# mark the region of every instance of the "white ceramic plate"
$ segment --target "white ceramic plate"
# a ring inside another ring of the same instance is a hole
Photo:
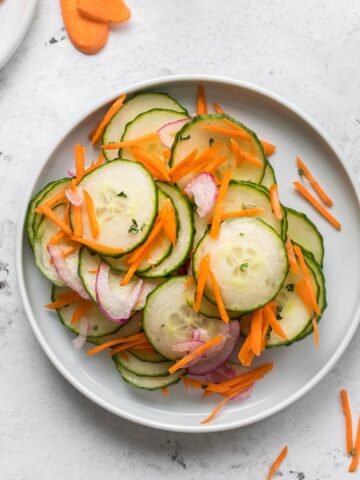
[[[0,0],[0,68],[2,68],[16,51],[24,37],[28,29],[33,17],[37,1],[38,0]]]
[[[208,100],[217,102],[229,113],[256,131],[260,137],[276,144],[279,150],[271,159],[276,171],[282,201],[287,205],[305,212],[314,220],[325,238],[325,272],[327,283],[328,308],[319,326],[321,348],[316,350],[312,336],[292,346],[266,351],[260,362],[274,360],[274,371],[257,384],[251,398],[241,403],[233,402],[225,408],[214,422],[207,425],[200,424],[219,400],[212,397],[201,400],[199,391],[185,392],[182,384],[172,387],[167,398],[159,392],[148,392],[136,389],[123,382],[106,355],[89,358],[82,352],[75,351],[71,344],[72,335],[58,322],[54,314],[47,311],[43,307],[49,300],[51,286],[37,270],[23,231],[27,204],[33,194],[49,181],[64,176],[72,161],[73,145],[78,142],[85,143],[88,148],[88,159],[96,158],[97,152],[92,152],[87,136],[101,116],[112,97],[103,99],[68,130],[46,161],[31,189],[19,219],[17,243],[17,270],[19,287],[25,310],[35,334],[44,350],[57,369],[84,395],[115,414],[145,425],[167,430],[194,432],[224,430],[247,425],[274,414],[294,402],[320,381],[340,357],[351,340],[359,321],[360,263],[360,214],[359,197],[349,171],[329,139],[309,118],[287,102],[268,92],[253,86],[224,78],[187,76],[159,79],[139,84],[125,90],[128,94],[143,89],[155,89],[168,92],[193,112],[195,105],[196,88],[199,82],[205,85]],[[343,228],[340,234],[325,221],[295,192],[291,182],[298,178],[294,156],[301,155],[335,200],[333,213],[341,220]]]

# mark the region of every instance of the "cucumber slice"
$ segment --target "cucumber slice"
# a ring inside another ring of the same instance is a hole
[[[122,107],[109,123],[104,132],[102,143],[106,144],[120,141],[123,135],[126,125],[131,122],[140,114],[153,109],[167,109],[183,113],[188,116],[187,110],[174,99],[165,93],[149,92],[140,92],[127,100]],[[118,158],[118,152],[115,150],[104,150],[105,158],[109,161]]]
[[[131,140],[151,133],[157,132],[160,128],[169,123],[189,117],[186,113],[171,110],[159,109],[153,109],[140,114],[131,122],[127,124],[121,141]],[[150,142],[146,142],[146,145],[140,145],[150,153],[155,155],[159,158],[163,158],[164,145],[162,143],[159,137]],[[119,156],[131,160],[135,159],[130,149],[124,148],[119,151]]]
[[[221,317],[218,308],[204,297],[203,296],[199,311],[199,313],[202,315],[209,318],[216,318],[220,319]],[[186,291],[186,299],[189,306],[193,307],[195,299],[195,286],[189,286]],[[239,318],[239,314],[236,312],[227,311],[228,315],[230,319],[235,319]]]
[[[277,183],[275,174],[274,170],[272,166],[269,162],[267,162],[264,173],[263,180],[262,178],[261,185],[262,185],[269,189],[271,185],[275,184]]]
[[[261,307],[276,297],[282,286],[288,271],[288,262],[284,244],[273,228],[260,219],[255,218],[240,218],[236,219],[228,219],[221,224],[218,240],[212,240],[208,231],[198,245],[193,258],[193,272],[197,280],[200,261],[209,252],[211,259],[211,268],[220,286],[225,307],[229,310],[241,313],[245,313]],[[212,286],[208,278],[204,293],[212,303],[216,303]]]
[[[34,248],[35,263],[37,267],[46,278],[52,283],[60,287],[66,286],[64,282],[58,274],[53,264],[52,264],[50,255],[48,251],[47,246],[51,238],[59,231],[59,227],[49,220],[47,217],[43,216],[35,235],[33,248]],[[62,204],[54,208],[54,212],[60,217],[64,217],[66,206]]]
[[[86,339],[90,341],[97,338],[113,334],[119,330],[119,324],[109,321],[102,313],[96,304],[94,303],[91,308],[86,314],[89,324],[89,333]],[[71,321],[72,316],[77,306],[73,304],[57,309],[58,316],[60,320],[69,330],[78,335],[79,333],[78,328],[78,324],[72,324]],[[67,288],[60,288],[53,285],[52,296],[52,301],[56,301],[58,293],[63,293],[71,291]]]
[[[122,376],[123,380],[135,387],[151,391],[152,390],[156,390],[164,388],[179,382],[181,377],[185,372],[184,370],[180,370],[171,375],[165,376],[153,377],[149,377],[139,376],[129,371],[120,365],[116,363],[116,367]]]
[[[140,265],[136,273],[143,273],[145,278],[146,277],[145,273],[149,270],[156,266],[168,257],[171,253],[174,247],[163,232],[151,250],[149,260],[144,260]],[[103,259],[114,271],[125,272],[128,270],[129,266],[127,262],[128,256],[126,255],[116,259],[108,257],[103,257]],[[173,203],[170,197],[166,193],[159,189],[158,190],[158,208],[160,211],[165,201],[169,199]],[[179,229],[179,222],[177,218],[177,229]]]
[[[260,183],[262,179],[267,161],[266,157],[260,142],[256,134],[238,121],[227,115],[221,115],[214,114],[208,115],[197,116],[190,122],[186,124],[176,135],[172,150],[171,163],[173,167],[183,159],[195,149],[200,153],[206,149],[213,142],[223,145],[223,147],[218,153],[219,157],[224,155],[229,159],[215,170],[216,175],[221,177],[222,172],[231,169],[233,172],[233,179],[238,180],[244,180],[256,183]],[[238,167],[235,155],[228,146],[230,140],[229,136],[209,131],[201,127],[208,125],[231,129],[231,128],[224,120],[226,119],[241,127],[250,135],[251,141],[250,143],[240,139],[235,139],[242,150],[255,156],[261,163],[261,168],[257,167],[247,162],[243,162]],[[182,189],[195,175],[191,174],[177,182]]]
[[[316,226],[305,214],[287,207],[288,227],[288,235],[293,241],[312,253],[320,266],[322,267],[324,254],[324,245],[323,238]]]
[[[194,240],[193,244],[195,249],[199,242],[201,240],[208,228],[208,222],[211,218],[211,216],[202,218],[198,215],[196,211],[194,213],[194,221],[195,233]]]
[[[186,260],[193,244],[194,232],[194,225],[193,212],[190,204],[186,197],[182,194],[178,188],[166,183],[161,182],[157,182],[159,188],[169,195],[173,201],[180,224],[176,244],[170,256],[167,258],[157,266],[146,272],[146,278],[153,278],[164,277],[177,270]]]
[[[85,289],[93,301],[96,302],[96,293],[95,288],[97,272],[96,271],[99,267],[101,262],[101,258],[96,254],[87,249],[84,245],[80,250],[79,253],[78,274],[83,284]]]
[[[151,350],[131,349],[130,350],[131,354],[136,358],[145,362],[157,363],[166,361],[166,358],[156,352]]]
[[[136,334],[142,332],[142,312],[136,312],[129,320],[125,325],[119,325],[118,331],[113,334],[107,335],[100,337],[96,338],[92,337],[87,340],[94,344],[98,345],[109,342],[109,341],[116,340],[120,338],[125,338]]]
[[[295,274],[289,271],[283,286],[279,294],[275,300],[278,310],[278,314],[281,318],[277,317],[287,337],[286,341],[273,332],[271,332],[266,344],[267,347],[272,347],[284,345],[288,345],[299,339],[299,338],[306,330],[311,323],[312,315],[310,315],[306,307],[301,299],[293,289],[298,282],[302,279],[302,273]],[[313,271],[309,269],[313,286],[317,299],[319,300],[320,289]],[[307,264],[309,258],[305,257]]]
[[[69,183],[70,185],[70,179],[64,177],[63,179],[51,182],[41,189],[35,196],[31,201],[28,207],[25,224],[25,227],[30,244],[33,249],[34,237],[37,229],[41,221],[42,216],[35,212],[36,207],[41,203],[45,201],[60,191],[66,188]]]
[[[221,334],[225,324],[217,319],[209,318],[203,316],[197,313],[187,304],[186,295],[186,288],[184,284],[187,277],[183,276],[171,278],[161,285],[153,292],[149,296],[144,311],[143,326],[145,334],[155,350],[169,360],[175,360],[184,356],[176,351],[172,348],[181,342],[187,341],[192,338],[193,329],[198,329],[205,330],[209,339]]]
[[[144,279],[143,282],[142,288],[134,308],[136,310],[142,310],[145,306],[147,299],[148,295],[154,290],[162,283],[164,282],[164,279],[160,278],[159,279],[155,278],[153,279]]]
[[[154,377],[165,376],[165,377],[169,375],[168,369],[173,365],[173,362],[164,361],[166,362],[153,363],[144,361],[138,359],[130,353],[126,351],[126,354],[120,352],[114,356],[114,362],[130,372],[135,374],[141,377]]]
[[[95,242],[97,246],[91,248],[98,253],[116,257],[133,250],[144,242],[151,231],[158,209],[156,186],[151,176],[141,164],[125,160],[116,160],[101,166],[85,175],[79,184],[88,192],[92,199],[95,209],[100,232]],[[83,239],[94,242],[91,231],[85,204],[81,208],[83,223]],[[114,248],[114,254],[109,255],[108,251],[102,246]],[[116,249],[122,249],[123,253],[117,253]],[[71,221],[73,215],[71,207],[70,212]]]

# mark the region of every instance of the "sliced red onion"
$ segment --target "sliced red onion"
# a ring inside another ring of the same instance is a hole
[[[213,176],[211,173],[203,172],[198,175],[187,184],[184,190],[187,195],[191,198],[194,198],[195,203],[197,207],[197,214],[202,218],[206,216],[213,208],[216,202],[218,194],[218,190],[217,185]]]
[[[234,349],[239,338],[240,332],[240,325],[238,320],[234,320],[230,322],[230,336],[228,336],[223,347],[217,354],[210,356],[206,357],[204,356],[200,361],[193,365],[188,368],[188,373],[195,375],[205,375],[218,369],[222,365],[226,362],[231,355]]]
[[[79,251],[78,249],[74,252],[69,255],[65,257],[62,256],[62,247],[58,245],[48,245],[47,247],[52,261],[55,268],[58,274],[67,286],[71,289],[75,291],[83,298],[90,301],[90,298],[84,287],[82,282],[78,274],[78,266],[79,258],[78,260]]]
[[[68,176],[72,178],[75,178],[76,176],[76,169],[74,168],[69,168],[67,171]]]
[[[79,334],[72,342],[73,346],[76,350],[80,350],[85,344],[87,340],[87,337],[89,329],[89,323],[88,319],[85,315],[84,317],[80,319],[78,323],[79,327]]]
[[[111,321],[118,323],[126,323],[130,317],[137,301],[143,284],[143,280],[131,281],[127,286],[120,286],[121,277],[113,273],[111,273],[115,280],[111,282],[110,273],[110,268],[107,264],[101,263],[97,275],[95,288],[97,301],[100,308],[106,317]]]
[[[209,373],[205,377],[206,381],[210,383],[219,383],[238,377],[246,373],[251,370],[242,366],[229,362],[225,362],[222,366],[215,370]],[[253,390],[253,386],[252,386],[234,396],[231,400],[237,400],[239,401],[244,400],[250,397]]]
[[[192,340],[184,342],[179,342],[171,348],[175,351],[174,352],[187,354],[191,353],[196,350],[203,345],[206,343],[200,340]]]
[[[200,340],[201,334],[201,333],[200,329],[194,329],[192,333],[192,339],[195,340]]]
[[[148,296],[161,282],[161,280],[156,279],[150,280],[146,280],[146,278],[143,282],[141,290],[137,300],[134,307],[134,310],[139,310],[143,309],[146,302],[146,300]]]
[[[84,199],[83,189],[81,186],[77,186],[74,190],[70,188],[68,188],[65,192],[65,194],[67,198],[71,204],[78,207],[82,206]]]
[[[188,118],[185,118],[187,119],[182,119],[177,121],[168,123],[159,129],[158,132],[160,139],[162,143],[165,147],[170,149],[172,146],[176,135],[181,128],[192,119]]]

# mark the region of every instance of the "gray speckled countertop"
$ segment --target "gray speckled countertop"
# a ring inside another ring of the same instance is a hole
[[[174,434],[144,428],[116,417],[91,403],[66,382],[45,357],[25,318],[17,290],[14,261],[14,237],[22,195],[57,138],[72,120],[100,96],[134,82],[158,76],[185,73],[220,74],[255,83],[280,94],[296,104],[316,120],[331,136],[350,165],[354,176],[360,177],[359,151],[360,147],[360,9],[357,1],[309,0],[294,2],[287,0],[195,0],[184,2],[169,0],[128,0],[133,12],[133,21],[112,34],[108,46],[97,56],[87,57],[74,50],[63,30],[58,1],[40,0],[34,21],[21,47],[0,74],[0,347],[0,476],[1,480],[94,479],[220,479],[263,479],[268,466],[286,442],[289,447],[289,454],[281,469],[282,478],[294,480],[348,479],[348,460],[344,453],[343,421],[338,396],[341,386],[349,387],[354,413],[360,410],[360,366],[359,331],[338,364],[316,388],[290,408],[253,426],[228,432],[202,435]]]

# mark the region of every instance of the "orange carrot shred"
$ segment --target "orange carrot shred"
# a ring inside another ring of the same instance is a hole
[[[282,220],[283,216],[283,214],[279,199],[278,191],[277,186],[276,184],[272,184],[269,189],[270,193],[270,198],[272,210],[275,216],[278,220]]]
[[[184,285],[186,288],[193,284],[194,284],[194,280],[192,276],[188,276],[185,281],[184,284]]]
[[[148,152],[142,148],[137,146],[132,146],[131,150],[136,160],[142,163],[147,167],[149,167],[157,172],[158,177],[165,180],[170,181],[170,177],[168,167],[164,163],[164,162],[159,159],[154,155]]]
[[[295,286],[295,291],[297,294],[301,299],[307,309],[309,314],[312,315],[313,313],[313,309],[306,284],[304,280],[299,281]]]
[[[74,304],[79,302],[82,300],[80,296],[75,292],[71,291],[63,294],[58,294],[57,297],[55,301],[44,306],[47,308],[50,309],[56,309],[61,308],[66,305]]]
[[[150,133],[140,137],[133,139],[120,142],[115,142],[108,144],[106,144],[102,145],[102,148],[107,150],[111,150],[115,149],[117,150],[123,148],[128,148],[134,146],[136,146],[142,143],[148,142],[159,139],[159,137],[158,133],[154,132],[155,133]]]
[[[220,229],[221,219],[223,207],[223,202],[227,192],[230,180],[233,172],[229,170],[224,173],[218,195],[215,205],[214,209],[214,213],[212,223],[210,234],[211,238],[216,239],[218,238]]]
[[[176,245],[177,229],[176,217],[172,201],[168,198],[164,203],[161,214],[163,220],[164,230],[166,235],[174,247]]]
[[[171,150],[167,149],[164,149],[162,152],[162,153],[164,160],[168,161],[170,159],[171,155]]]
[[[310,171],[300,158],[301,157],[296,157],[297,163],[297,165],[299,169],[305,177],[308,180],[312,187],[319,196],[323,202],[323,203],[329,207],[333,206],[333,202],[329,197],[321,186],[315,179],[312,175]]]
[[[56,245],[64,241],[67,237],[66,233],[62,230],[60,230],[49,240],[48,244],[51,245]]]
[[[359,461],[360,453],[360,417],[358,423],[357,431],[354,448],[355,452],[351,463],[349,467],[349,472],[355,472],[357,469]]]
[[[340,393],[341,401],[344,414],[345,418],[346,434],[346,451],[349,456],[353,450],[353,444],[352,421],[352,416],[348,393],[346,389],[342,389]]]
[[[201,346],[178,361],[168,369],[169,373],[172,374],[181,368],[186,367],[189,363],[209,349],[216,345],[224,339],[221,335],[218,335]]]
[[[96,215],[94,204],[92,198],[88,192],[84,189],[83,188],[84,197],[84,201],[88,216],[92,237],[96,239],[99,235],[100,232],[99,227],[97,220]]]
[[[265,317],[268,323],[276,334],[284,339],[287,339],[287,336],[284,331],[276,317],[273,311],[269,305],[267,305],[263,308],[265,316]]]
[[[225,156],[218,157],[211,161],[207,166],[203,167],[198,167],[201,168],[203,172],[213,173],[214,169],[215,170],[223,163],[227,160],[228,160],[228,157],[224,155]]]
[[[298,273],[299,269],[296,259],[296,258],[291,240],[288,237],[285,243],[285,245],[288,259],[291,271],[295,274]]]
[[[114,255],[118,255],[122,253],[123,253],[123,249],[121,248],[110,247],[84,238],[73,236],[71,238],[72,240],[85,245],[89,247],[91,249],[96,251],[101,250],[103,254]]]
[[[120,95],[110,107],[98,125],[91,139],[91,143],[94,145],[99,141],[103,133],[105,128],[112,119],[118,112],[122,107],[124,103],[126,95],[122,94],[124,95]]]
[[[164,387],[162,389],[161,387],[161,392],[163,396],[167,396],[169,395],[169,391],[168,388]]]
[[[76,177],[76,182],[80,182],[85,172],[85,150],[82,144],[76,144],[74,148],[75,157]]]
[[[259,309],[252,312],[251,316],[251,320],[250,341],[251,349],[256,356],[258,356],[261,354],[262,338],[263,314],[263,309]]]
[[[170,175],[172,176],[176,173],[180,171],[181,169],[189,167],[197,156],[197,149],[194,149],[194,150],[179,162],[170,169]]]
[[[93,268],[95,269],[90,269],[89,268],[88,273],[93,274],[97,274],[99,270],[99,268]]]
[[[216,125],[202,125],[201,128],[205,130],[223,135],[229,136],[235,138],[240,138],[240,139],[248,141],[249,139],[249,135],[241,129],[235,128],[227,128]]]
[[[293,184],[304,198],[328,221],[338,230],[341,230],[341,225],[339,221],[332,215],[328,211],[325,207],[323,207],[308,190],[307,188],[303,186],[300,182],[293,182]]]
[[[140,340],[136,340],[138,341],[134,341],[123,344],[120,345],[112,348],[112,350],[107,354],[111,357],[120,352],[124,352],[125,351],[141,345],[149,343],[146,341],[145,343]]]
[[[314,338],[316,347],[318,348],[320,347],[319,336],[318,324],[316,319],[314,316],[312,319],[313,330],[314,332]]]
[[[233,211],[227,212],[222,214],[221,218],[221,222],[229,218],[236,218],[260,216],[263,215],[264,211],[262,208],[256,208],[258,207],[254,208],[250,208],[238,211]]]
[[[182,163],[182,161],[178,164],[173,167],[172,172],[173,170],[172,181],[176,182],[185,176],[196,171],[200,171],[204,168],[211,162],[214,160],[214,156],[221,148],[221,144],[215,144],[210,147],[206,148],[196,159],[194,157],[191,161],[191,164],[183,167],[179,170],[175,171],[176,167]]]
[[[289,447],[285,446],[279,455],[271,466],[271,467],[267,476],[267,480],[272,480],[275,474],[279,468],[282,462],[286,456],[288,452],[288,448]]]
[[[214,409],[209,416],[205,419],[201,421],[202,424],[206,424],[211,422],[216,416],[221,409],[230,401],[231,397],[227,397],[229,398],[225,398],[222,400],[220,402]],[[235,394],[231,395],[233,396],[237,395]]]
[[[39,212],[46,216],[47,218],[55,224],[62,230],[63,230],[66,235],[71,236],[72,236],[72,231],[70,227],[61,219],[56,215],[56,213],[51,210],[48,206],[44,205],[40,207],[39,208]]]
[[[276,151],[276,146],[272,144],[267,142],[264,140],[260,140],[261,143],[266,155],[269,157],[270,156]]]
[[[40,211],[36,213],[41,213],[41,208],[44,206],[46,206],[50,208],[54,207],[55,205],[64,201],[65,200],[66,200],[65,190],[64,190],[57,193],[41,204],[39,205],[35,211],[37,211],[38,208]]]
[[[250,366],[252,362],[254,355],[254,354],[251,350],[251,337],[252,336],[248,335],[245,340],[239,351],[238,356],[239,361],[245,366]]]
[[[74,236],[77,237],[82,237],[83,233],[83,224],[81,208],[82,207],[73,205],[72,208],[73,218]]]
[[[71,323],[72,325],[78,322],[87,312],[92,307],[92,303],[88,301],[83,301],[74,311],[71,318]]]
[[[321,314],[316,298],[308,268],[307,266],[301,250],[299,246],[295,245],[294,248],[295,253],[299,260],[300,266],[303,273],[305,283],[308,290],[308,292],[311,304],[313,309],[317,315]]]
[[[63,258],[64,258],[70,255],[76,250],[74,246],[71,246],[67,247],[68,248],[62,250],[61,254]]]
[[[206,99],[205,95],[205,91],[203,86],[199,86],[197,92],[197,115],[206,115],[208,112]]]
[[[240,166],[244,161],[250,163],[255,166],[260,168],[262,165],[261,161],[256,157],[252,154],[245,152],[241,149],[239,145],[233,138],[230,139],[229,147],[231,151],[235,154],[237,165]],[[253,145],[252,142],[251,145]]]
[[[220,288],[215,276],[211,270],[210,268],[208,273],[209,275],[210,281],[212,285],[217,305],[222,321],[226,323],[229,323],[229,317],[224,305],[223,299],[221,293]]]
[[[105,350],[112,347],[125,343],[132,343],[135,341],[139,341],[139,340],[143,341],[146,340],[146,336],[143,332],[138,334],[137,334],[127,337],[119,338],[102,344],[92,348],[87,351],[87,356],[92,356]]]
[[[213,102],[212,104],[214,111],[218,114],[222,114],[226,113],[224,111],[217,103]]]
[[[200,308],[204,290],[205,287],[210,266],[210,254],[208,253],[201,259],[199,269],[197,285],[195,297],[195,301],[193,307],[196,312],[198,312]]]

